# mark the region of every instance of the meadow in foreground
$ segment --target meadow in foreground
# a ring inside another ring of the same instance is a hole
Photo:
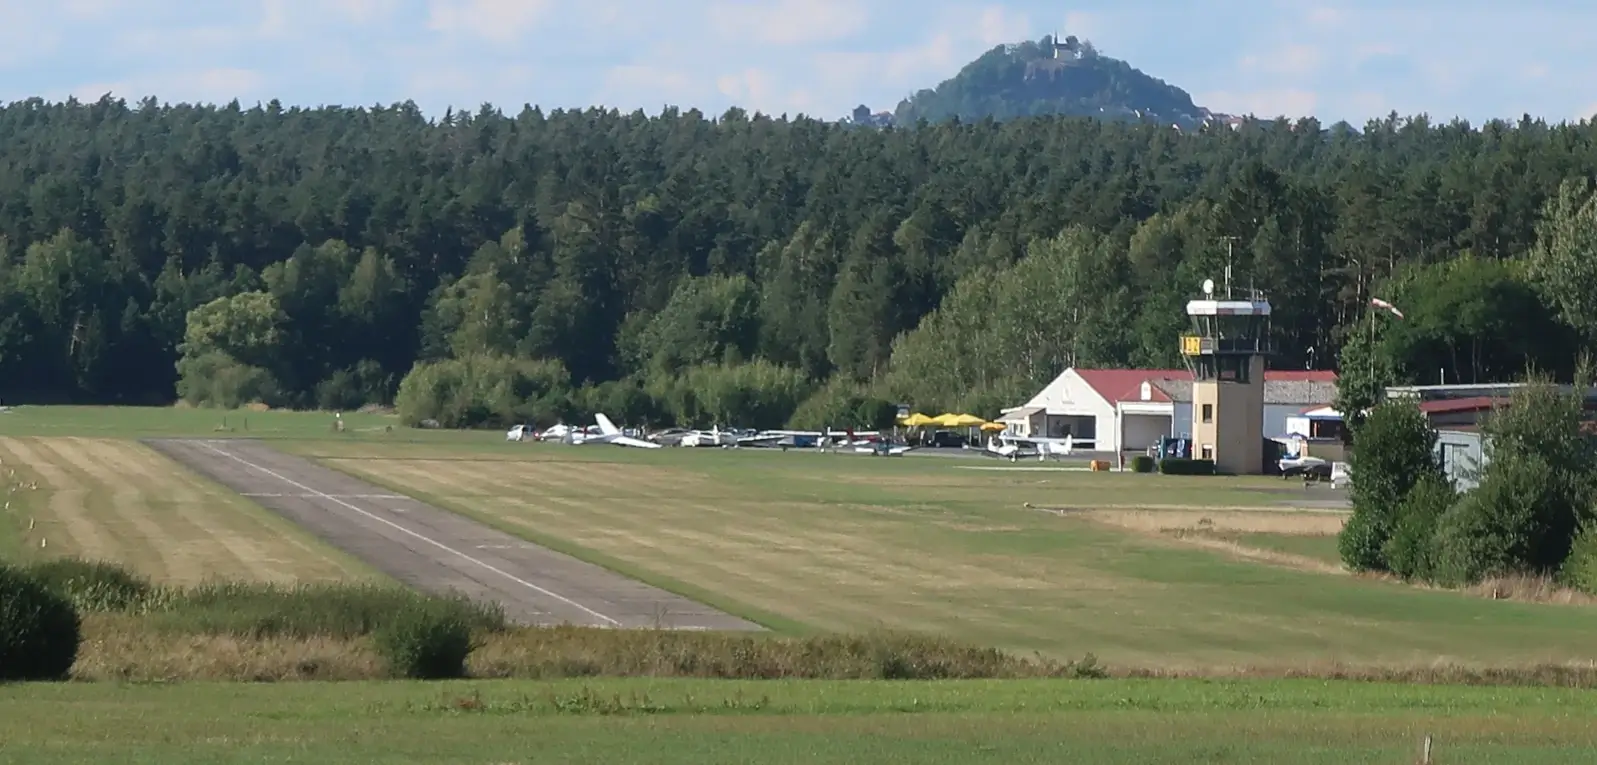
[[[1590,762],[1597,753],[1597,730],[1588,725],[1595,709],[1590,692],[1552,689],[1468,688],[1308,681],[1080,680],[952,681],[751,681],[582,679],[546,682],[481,681],[242,685],[192,683],[177,685],[68,684],[0,687],[0,735],[7,761],[20,764],[86,760],[168,765],[226,762],[344,763],[349,761],[522,763],[564,761],[619,763],[1008,763],[1038,761],[1118,765],[1217,763],[1288,765],[1405,765],[1416,761],[1424,735],[1434,736],[1436,764],[1558,765]]]

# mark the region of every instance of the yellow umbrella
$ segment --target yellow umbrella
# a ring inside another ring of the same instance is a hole
[[[950,426],[957,427],[974,427],[984,424],[987,420],[970,414],[959,414],[953,416],[949,422]]]
[[[924,414],[918,413],[914,413],[900,420],[900,424],[909,427],[919,427],[934,423],[936,420]]]
[[[979,428],[984,431],[995,432],[1005,430],[1007,426],[1005,424],[998,422],[985,422]]]

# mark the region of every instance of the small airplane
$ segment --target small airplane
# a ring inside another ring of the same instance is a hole
[[[1296,476],[1314,477],[1327,480],[1332,477],[1333,465],[1328,461],[1319,457],[1293,455],[1282,458],[1277,463],[1284,479]]]
[[[868,445],[856,445],[853,450],[857,453],[878,456],[900,456],[916,448],[908,445],[893,444],[885,441],[879,441]]]
[[[1068,457],[1073,451],[1073,438],[1068,436],[1062,442],[1054,440],[1044,440],[1005,435],[991,438],[982,448],[974,448],[967,445],[965,448],[985,455],[1014,461],[1033,458],[1044,460],[1050,457]]]
[[[706,447],[717,446],[725,448],[729,447],[775,445],[784,437],[780,433],[758,433],[753,431],[721,430],[718,425],[709,430],[696,430],[688,432],[680,438],[678,445],[686,447]]]
[[[661,444],[629,436],[624,433],[604,413],[597,413],[595,417],[599,431],[597,435],[585,434],[572,435],[570,442],[574,445],[601,444],[609,444],[632,447],[656,449],[663,448]]]

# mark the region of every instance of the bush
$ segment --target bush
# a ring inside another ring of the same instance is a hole
[[[1158,469],[1161,474],[1170,475],[1187,475],[1191,476],[1200,475],[1211,476],[1216,474],[1215,462],[1211,460],[1197,459],[1167,458],[1158,461]]]
[[[81,623],[79,615],[69,600],[20,570],[0,564],[0,681],[66,679],[76,660],[81,639]]]
[[[155,590],[148,580],[116,564],[70,558],[61,558],[31,564],[25,569],[26,573],[43,584],[49,589],[66,598],[80,611],[93,612],[121,611],[140,606]]]
[[[1152,473],[1156,468],[1156,461],[1152,456],[1144,454],[1134,456],[1131,462],[1132,470],[1137,473]]]
[[[1560,571],[1560,578],[1565,585],[1586,593],[1597,595],[1597,527],[1587,526],[1576,536],[1569,555]]]
[[[428,601],[413,604],[397,613],[374,633],[376,647],[380,655],[388,662],[390,673],[397,677],[416,679],[445,679],[460,678],[466,676],[466,660],[474,648],[472,624],[462,609],[453,607],[446,601]]]
[[[1425,416],[1412,401],[1392,400],[1376,406],[1357,430],[1355,450],[1351,456],[1352,482],[1350,494],[1354,512],[1342,531],[1339,546],[1344,564],[1353,571],[1389,570],[1384,551],[1396,525],[1399,509],[1417,482],[1427,475],[1442,476],[1442,470],[1434,455],[1436,433]]]
[[[418,363],[400,382],[395,402],[396,410],[404,423],[414,427],[427,420],[434,420],[447,428],[499,427],[515,423],[551,423],[560,418],[569,407],[572,392],[568,373],[562,362],[489,355],[473,355],[464,358]]]
[[[154,627],[169,632],[222,635],[250,638],[277,637],[321,637],[346,639],[375,633],[412,608],[427,604],[456,613],[461,620],[480,629],[497,631],[506,627],[502,609],[496,604],[430,597],[404,588],[369,585],[303,585],[292,588],[260,584],[228,583],[205,585],[171,594],[152,618]]]
[[[249,404],[259,402],[274,406],[281,405],[285,400],[279,383],[269,370],[244,364],[221,352],[213,351],[196,356],[184,355],[177,363],[178,378],[175,391],[182,400],[194,406],[233,410]]]
[[[1381,551],[1390,570],[1395,574],[1407,580],[1426,580],[1431,577],[1434,561],[1434,538],[1438,520],[1456,503],[1457,495],[1451,483],[1444,477],[1436,475],[1426,475],[1415,485],[1398,510],[1398,516],[1391,536],[1385,543]]]
[[[1534,453],[1494,456],[1481,483],[1438,521],[1435,545],[1436,565],[1433,579],[1446,586],[1473,585],[1488,577],[1528,572],[1525,566],[1536,540],[1525,531],[1534,527],[1538,510],[1554,482],[1555,469],[1544,459]]]

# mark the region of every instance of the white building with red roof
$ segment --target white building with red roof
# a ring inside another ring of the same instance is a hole
[[[1192,372],[1184,369],[1071,369],[1066,370],[1022,406],[1005,410],[999,421],[1007,425],[1006,432],[1019,437],[1057,439],[1071,437],[1075,448],[1103,452],[1144,450],[1166,436],[1180,436],[1192,430]],[[1265,373],[1265,408],[1261,438],[1277,438],[1287,434],[1287,418],[1301,415],[1307,408],[1328,406],[1335,399],[1337,374],[1328,370],[1270,370]]]

